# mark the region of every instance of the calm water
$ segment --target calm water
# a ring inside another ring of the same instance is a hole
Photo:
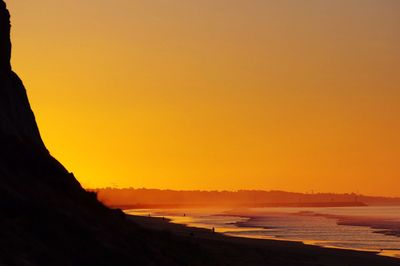
[[[378,229],[373,229],[368,226],[337,225],[338,220],[342,217],[352,217],[357,220],[367,221],[370,226],[374,225],[379,228],[382,224],[390,224],[391,228],[400,230],[400,207],[344,207],[340,208],[255,208],[243,210],[212,209],[176,210],[132,210],[126,212],[132,214],[162,216],[169,218],[174,222],[196,227],[207,228],[215,227],[216,231],[230,235],[246,237],[299,241],[309,244],[339,248],[377,251],[384,255],[400,257],[400,237],[377,233]]]

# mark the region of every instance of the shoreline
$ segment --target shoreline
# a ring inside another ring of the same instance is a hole
[[[314,214],[312,215],[324,217],[331,219],[335,219],[338,225],[342,225],[360,227],[365,227],[374,230],[374,233],[379,234],[390,236],[398,237],[400,242],[400,231],[398,225],[394,226],[392,221],[388,220],[381,220],[364,218],[364,219],[356,217],[342,216],[325,215],[319,214]],[[379,255],[384,256],[388,256],[400,259],[400,249],[367,249],[359,248],[341,247],[330,245],[328,241],[307,240],[303,240],[286,238],[282,238],[275,236],[264,237],[260,236],[259,239],[265,239],[270,240],[299,242],[304,244],[322,247],[339,249],[371,252],[375,252]],[[235,225],[239,228],[257,229],[258,228],[247,224],[253,221],[257,221],[258,216],[244,216],[238,215],[238,217],[248,218],[248,221],[236,222]],[[252,238],[258,238],[251,235],[247,235],[243,234],[243,237]],[[257,227],[260,229],[272,229],[265,227]],[[325,242],[327,243],[327,245],[321,244]]]
[[[127,209],[128,214],[153,217],[164,217],[171,220],[170,223],[183,225],[189,227],[207,229],[211,230],[214,225],[217,232],[231,237],[240,237],[250,239],[256,239],[280,241],[292,242],[319,247],[333,249],[358,251],[367,252],[371,252],[381,256],[392,257],[400,260],[400,250],[397,246],[389,247],[383,247],[375,246],[371,247],[351,246],[341,244],[335,245],[332,241],[324,240],[293,238],[270,234],[252,234],[253,231],[275,230],[275,227],[266,227],[257,225],[257,220],[265,217],[254,214],[245,214],[237,210],[232,210],[223,214],[214,214],[210,216],[232,217],[232,222],[224,223],[224,225],[217,223],[213,224],[205,223],[194,220],[192,216],[179,215],[174,211],[158,209],[157,210],[146,209],[130,212]],[[389,231],[387,227],[382,227],[378,225],[383,224],[388,220],[378,220],[375,218],[371,221],[367,223],[371,218],[363,218],[338,215],[322,214],[311,212],[301,212],[297,213],[287,213],[287,215],[293,215],[323,217],[335,220],[337,225],[356,226],[373,229],[376,229],[373,233],[397,237],[400,235],[393,233],[389,234],[381,230],[384,228]],[[280,211],[274,214],[281,214]],[[244,233],[241,229],[246,229]],[[364,223],[360,223],[361,219]],[[215,210],[220,211],[220,209]],[[380,221],[380,223],[375,222]]]
[[[279,256],[284,256],[288,255],[300,258],[299,260],[312,261],[319,261],[318,265],[343,265],[343,263],[351,263],[345,265],[400,265],[400,258],[386,256],[378,252],[364,250],[360,250],[332,247],[324,247],[310,243],[305,243],[301,241],[297,241],[259,238],[251,238],[231,235],[217,232],[213,233],[211,229],[192,227],[182,224],[172,223],[170,219],[159,217],[140,216],[127,214],[129,220],[146,229],[159,231],[165,234],[170,234],[187,239],[192,242],[199,242],[206,246],[212,250],[223,245],[229,247],[233,245],[239,248],[239,250],[254,249],[261,249],[261,253],[265,253],[271,256],[271,252],[275,255],[277,260],[284,259]],[[308,262],[302,262],[297,265],[315,265]],[[281,265],[292,265],[283,261]]]
[[[290,213],[290,215],[300,216],[323,217],[335,220],[337,225],[360,227],[368,228],[374,231],[373,233],[389,236],[398,237],[400,243],[400,226],[399,221],[388,217],[380,217],[358,216],[325,214],[312,211],[302,211],[297,213]],[[262,239],[266,239],[292,241],[316,246],[349,250],[375,252],[379,255],[384,256],[388,256],[396,258],[400,258],[400,248],[384,249],[373,249],[338,246],[330,245],[328,241],[306,240],[283,238],[276,236],[269,236],[267,237],[259,237]],[[260,218],[264,218],[257,215],[242,214],[239,210],[239,212],[231,211],[226,215],[232,215],[240,217],[248,218],[248,221],[238,222],[235,225],[240,228],[255,228],[250,223],[255,222]],[[259,227],[262,229],[272,229],[268,227]],[[252,234],[248,236],[244,235],[242,236],[253,238]]]

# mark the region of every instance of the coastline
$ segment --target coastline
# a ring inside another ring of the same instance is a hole
[[[296,242],[320,247],[371,252],[384,256],[388,256],[400,259],[399,235],[392,229],[390,234],[385,230],[388,230],[387,221],[392,221],[388,218],[382,218],[368,216],[362,217],[338,215],[322,213],[317,213],[313,211],[305,211],[293,212],[293,209],[287,210],[292,212],[272,211],[268,211],[268,217],[274,219],[278,218],[278,222],[267,222],[268,226],[264,226],[266,217],[257,211],[246,209],[227,210],[223,208],[212,208],[210,209],[187,209],[186,211],[181,209],[132,209],[125,210],[127,214],[143,216],[164,217],[171,220],[171,223],[180,224],[190,227],[210,229],[214,227],[216,232],[235,237]],[[322,222],[323,226],[316,224],[308,228],[320,228],[303,231],[296,233],[297,228],[289,222],[288,230],[282,229],[286,226],[286,220],[296,216],[305,217],[322,217],[332,221],[328,223]],[[348,229],[338,228],[339,236],[336,232],[334,238],[324,235],[333,227],[329,223],[347,227]],[[367,241],[360,241],[358,234],[370,234]],[[306,236],[300,237],[305,232],[311,232],[314,231],[314,235]],[[376,235],[385,235],[392,238],[381,238]],[[398,227],[398,222],[393,221],[389,224],[394,224]],[[324,237],[319,237],[318,229]],[[351,227],[360,227],[353,230]],[[354,233],[356,238],[351,238]],[[184,215],[185,211],[190,215]],[[382,227],[383,223],[387,227]]]
[[[322,217],[334,220],[338,226],[345,226],[365,228],[369,228],[374,233],[388,236],[396,238],[400,237],[400,224],[398,218],[388,217],[383,216],[379,217],[365,216],[337,215],[324,213],[319,213],[312,211],[301,211],[299,212],[287,213],[287,215],[311,217]],[[400,249],[397,247],[391,248],[371,248],[371,249],[359,247],[349,247],[330,244],[330,241],[324,240],[310,240],[296,239],[274,236],[260,237],[266,239],[281,240],[299,242],[306,244],[325,247],[361,251],[372,251],[378,253],[379,255],[400,258]],[[265,217],[257,215],[256,213],[250,214],[246,209],[245,214],[240,211],[233,211],[225,212],[229,215],[234,215],[240,217],[244,217],[249,218],[245,221],[240,221],[236,223],[236,226],[240,228],[253,228],[257,225],[259,220],[262,221]],[[269,229],[275,229],[272,227],[260,227],[260,229],[268,230]],[[248,237],[254,237],[254,235],[242,235]]]
[[[293,239],[283,238],[273,237],[275,236],[267,237],[261,237],[260,235],[259,239],[282,241],[296,242],[314,246],[333,249],[344,250],[349,250],[367,252],[371,252],[381,256],[392,257],[400,259],[400,250],[394,249],[371,250],[360,248],[353,248],[341,247],[330,245],[328,241],[304,240]],[[390,229],[384,229],[378,224],[380,223],[374,224],[370,222],[359,223],[357,218],[355,221],[351,221],[350,217],[346,217],[346,222],[343,222],[342,217],[337,217],[337,225],[358,226],[366,227],[377,230],[373,231],[378,234],[381,234],[393,236],[400,237],[399,231],[390,231]],[[236,225],[240,228],[255,228],[246,224],[249,222],[237,222]],[[257,238],[253,235],[248,235],[244,234],[241,236],[249,238]],[[251,220],[256,220],[258,217],[247,217]],[[331,219],[332,217],[327,216]],[[263,227],[262,229],[267,229]],[[234,236],[233,234],[230,236]]]
[[[138,225],[146,229],[158,231],[163,234],[179,237],[200,245],[212,253],[218,253],[217,256],[224,256],[232,252],[240,252],[236,255],[237,263],[232,265],[263,265],[265,264],[256,262],[268,260],[271,265],[370,265],[400,265],[400,259],[392,257],[380,256],[377,252],[358,250],[352,250],[337,248],[323,247],[302,242],[270,239],[261,239],[233,236],[220,233],[213,233],[211,229],[197,228],[179,224],[171,223],[170,219],[159,217],[149,217],[143,216],[127,215],[128,219]]]

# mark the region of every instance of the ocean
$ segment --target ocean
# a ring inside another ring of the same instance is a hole
[[[388,207],[346,207],[304,208],[260,208],[238,209],[190,209],[126,210],[127,214],[146,215],[169,218],[172,222],[195,227],[214,229],[218,232],[233,236],[282,240],[297,241],[318,246],[378,252],[380,255],[400,257],[400,207],[396,206]]]

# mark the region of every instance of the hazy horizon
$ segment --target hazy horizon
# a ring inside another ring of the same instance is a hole
[[[400,198],[400,196],[391,196],[379,194],[364,194],[359,192],[353,191],[342,192],[326,191],[320,191],[311,189],[303,191],[297,191],[274,189],[259,189],[255,188],[249,189],[201,189],[202,188],[194,189],[177,189],[167,188],[145,187],[136,187],[128,186],[124,187],[118,186],[106,186],[102,187],[86,187],[87,190],[93,191],[105,189],[126,190],[132,189],[137,190],[156,190],[163,191],[186,192],[227,192],[232,193],[244,191],[270,192],[278,192],[298,194],[311,195],[325,194],[326,195],[332,194],[333,195],[355,195],[376,197],[389,198]]]
[[[400,159],[400,74],[400,0],[320,0],[304,1],[292,0],[274,1],[204,0],[107,1],[49,0],[25,1],[6,1],[12,15],[13,66],[24,82],[44,140],[51,153],[69,169],[85,187],[149,187],[182,190],[231,190],[248,189],[345,193],[399,197]]]

